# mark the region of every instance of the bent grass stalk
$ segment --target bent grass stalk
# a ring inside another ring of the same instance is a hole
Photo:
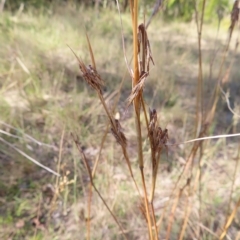
[[[126,240],[128,239],[123,228],[114,214],[109,207],[99,191],[98,190],[95,185],[93,179],[90,166],[89,165],[84,153],[83,152],[80,145],[79,141],[72,135],[72,137],[76,145],[78,150],[82,157],[83,161],[84,164],[89,176],[90,180],[90,182],[92,186],[97,193],[100,198],[111,215],[119,227],[121,231],[123,236]]]

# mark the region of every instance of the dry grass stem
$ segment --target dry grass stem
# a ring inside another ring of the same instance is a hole
[[[126,51],[124,37],[123,31],[123,27],[122,18],[119,5],[119,1],[117,0],[116,0],[118,12],[119,14],[121,25],[121,29],[122,45],[124,55],[124,59],[129,73],[132,78],[133,78],[133,75],[129,64],[126,56]]]
[[[150,216],[148,200],[146,187],[143,167],[144,169],[143,158],[142,137],[141,123],[140,118],[141,102],[142,96],[139,94],[140,95],[136,96],[133,102],[134,103],[135,117],[136,128],[137,138],[138,154],[138,158],[139,166],[141,173],[142,184],[144,192],[144,199],[147,218],[147,221],[149,237],[152,240],[153,238],[152,228],[152,224]],[[138,84],[140,79],[139,66],[139,56],[138,58],[139,50],[138,28],[138,0],[132,1],[134,0],[130,0],[130,8],[132,19],[133,41],[133,70],[134,76],[132,80],[132,86],[133,88]]]
[[[240,207],[240,197],[238,201],[235,206],[235,207],[232,212],[229,216],[225,225],[221,234],[219,238],[219,240],[223,240],[225,237],[229,228],[231,225],[235,217],[237,212]]]
[[[173,221],[174,223],[175,214],[177,207],[179,201],[182,194],[183,189],[180,189],[174,202],[172,206],[172,207],[169,217],[168,225],[167,229],[167,233],[166,238],[167,240],[171,238],[170,237]]]
[[[91,172],[91,170],[85,155],[81,148],[79,141],[72,135],[73,138],[78,150],[82,157],[83,161],[84,164],[89,176],[91,185],[92,185],[94,189],[97,193],[100,198],[104,204],[115,221],[119,227],[121,231],[124,238],[125,239],[127,240],[128,239],[125,234],[124,232],[125,232],[123,228],[112,211],[111,210],[104,199],[101,194],[96,187],[94,183],[93,178]]]

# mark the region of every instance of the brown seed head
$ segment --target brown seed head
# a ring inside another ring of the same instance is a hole
[[[111,127],[111,131],[116,140],[122,147],[126,147],[127,145],[127,140],[122,130],[122,128],[119,121],[120,120],[114,119],[115,121],[115,126],[113,126]]]
[[[102,88],[104,85],[103,81],[95,68],[90,65],[89,66],[85,66],[82,62],[82,64],[79,63],[80,70],[82,71],[83,75],[84,78],[87,83],[94,89],[98,91],[102,94]]]
[[[234,3],[231,14],[231,21],[230,30],[234,30],[233,29],[235,25],[239,19],[239,0],[236,0]]]

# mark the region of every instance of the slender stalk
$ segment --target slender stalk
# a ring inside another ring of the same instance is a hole
[[[196,124],[195,135],[198,136],[201,128],[202,123],[203,107],[203,90],[202,92],[203,87],[203,83],[202,66],[202,48],[201,50],[202,33],[203,21],[205,8],[206,0],[203,0],[201,14],[201,18],[199,23],[198,17],[198,13],[197,9],[195,9],[196,15],[196,20],[198,36],[198,55],[199,53],[198,62],[199,66],[198,73],[198,78],[197,93],[196,112],[196,120],[197,118]]]
[[[156,162],[156,167],[155,165],[152,173],[152,186],[150,198],[150,202],[153,202],[154,195],[156,186],[157,174],[159,163],[160,162],[161,150],[157,155],[157,156],[156,158],[154,154],[153,153],[154,157],[154,158]]]
[[[188,221],[192,206],[189,202],[189,200],[187,197],[186,205],[187,205],[185,209],[185,215],[184,220],[182,225],[180,234],[178,238],[179,240],[183,240],[184,238],[185,233]]]
[[[87,240],[90,240],[90,234],[91,218],[91,210],[92,194],[92,186],[93,185],[89,184],[89,191],[88,195],[89,193],[88,200],[88,211],[87,226]]]
[[[111,215],[120,229],[124,238],[125,239],[127,240],[128,239],[123,228],[118,220],[114,214],[109,207],[104,199],[101,194],[96,187],[94,183],[91,171],[91,169],[88,163],[84,153],[83,152],[77,140],[73,138],[77,148],[80,154],[82,155],[83,161],[84,164],[90,179],[90,182],[92,186],[97,193],[98,195],[101,199],[103,203],[108,210]]]
[[[226,225],[228,218],[228,217],[230,210],[231,204],[233,200],[233,195],[235,183],[238,169],[239,162],[240,152],[240,146],[239,144],[238,151],[236,162],[234,171],[232,184],[231,187],[230,196],[227,209],[227,214],[225,222]]]
[[[146,188],[144,175],[143,168],[139,169],[141,170],[141,174],[143,186],[144,194],[144,200],[146,212],[148,226],[149,234],[149,239],[153,240],[151,239],[153,239],[152,226],[150,215],[149,208],[148,200],[147,196],[147,192]]]
[[[99,153],[95,161],[94,166],[92,172],[92,174],[93,178],[94,178],[96,171],[100,158],[104,143],[106,139],[109,129],[110,125],[108,124],[107,124],[104,134],[101,141]]]
[[[155,212],[153,202],[154,192],[155,188],[156,178],[153,177],[152,182],[152,189],[149,201],[150,203],[152,215],[152,220],[154,225],[155,235],[156,239],[158,239],[158,230],[156,222]],[[143,109],[145,119],[148,132],[149,134],[149,123],[147,115],[147,113],[143,97],[141,95],[141,102]],[[153,159],[155,156],[155,155],[153,151],[153,147],[151,141],[150,141],[152,157]],[[156,169],[158,169],[158,165],[157,163]],[[161,160],[159,159],[158,159],[159,161]]]
[[[172,207],[171,212],[169,218],[167,231],[166,240],[170,239],[170,237],[173,221],[174,223],[174,218],[176,210],[180,197],[182,193],[182,189],[180,189],[178,194]]]
[[[238,208],[240,208],[240,198],[239,198],[234,209],[228,218],[223,230],[219,238],[219,240],[223,240],[225,237],[230,226],[231,226],[232,222],[234,219],[237,212]]]
[[[134,1],[133,12],[133,55],[134,61],[133,63],[134,71],[133,86],[136,86],[139,80],[139,74],[138,57],[138,35],[137,31],[138,27],[138,0],[136,0]],[[140,101],[139,96],[137,99],[136,97],[135,105],[138,104],[137,106],[139,107],[140,104],[139,99]],[[138,107],[137,110],[140,110]],[[135,110],[136,112],[136,109]]]
[[[152,219],[154,227],[155,235],[155,239],[158,239],[158,230],[156,220],[155,213],[154,204],[153,206],[153,201],[150,203],[152,215]]]
[[[198,79],[197,92],[196,113],[196,123],[195,136],[197,137],[199,134],[201,130],[203,122],[203,82],[202,55],[202,48],[201,44],[202,40],[202,33],[203,23],[205,8],[206,0],[203,0],[202,5],[200,22],[199,23],[198,16],[198,12],[196,8],[196,20],[198,35],[198,54],[199,52],[198,62],[199,66],[198,71]],[[201,162],[203,150],[202,141],[200,145],[199,168],[199,173],[200,171],[199,178],[199,200],[200,204],[199,211],[199,220],[201,223],[201,180],[202,176],[201,171]]]
[[[135,118],[136,126],[137,137],[138,149],[138,156],[139,168],[140,168],[143,187],[144,193],[144,197],[145,207],[147,218],[149,235],[150,239],[153,239],[152,229],[152,225],[150,217],[148,200],[145,182],[144,174],[143,167],[144,169],[143,159],[142,142],[141,123],[140,119],[141,99],[141,94],[135,98],[134,101]],[[130,1],[132,9],[131,10],[133,22],[133,63],[134,75],[132,85],[132,87],[134,87],[138,84],[139,80],[139,75],[138,54],[138,31],[137,33],[138,27],[138,0],[135,0],[133,4],[132,5],[132,1]]]
[[[108,123],[105,130],[104,135],[103,135],[100,147],[100,150],[95,162],[92,172],[92,177],[94,178],[96,171],[100,158],[103,147],[104,144],[110,127],[110,124]],[[92,192],[92,186],[93,185],[89,184],[89,191],[88,210],[88,222],[87,220],[88,226],[87,225],[88,234],[87,236],[89,240],[90,238],[90,228],[91,210]],[[127,72],[125,72],[118,90],[117,96],[114,102],[113,107],[113,111],[115,110],[117,103],[119,100],[120,96],[120,92],[122,88],[126,75]],[[136,182],[133,176],[132,170],[130,166],[129,172],[130,170],[131,176],[132,178],[139,194],[140,196],[140,192]],[[130,161],[126,159],[126,156],[125,158],[127,162]],[[90,41],[88,39],[88,41],[90,45]],[[127,155],[127,153],[123,155]],[[94,59],[93,55],[92,58]],[[129,168],[129,165],[128,166]]]

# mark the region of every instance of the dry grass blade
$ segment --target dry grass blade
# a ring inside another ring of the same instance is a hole
[[[129,96],[127,101],[128,101],[127,107],[131,106],[130,105],[134,100],[136,98],[142,95],[142,93],[144,85],[146,78],[148,75],[149,74],[145,72],[141,75],[143,76],[140,76],[140,79],[137,85],[134,86],[130,95],[131,96]]]
[[[138,27],[138,53],[142,55],[143,56],[139,56],[139,60],[141,75],[143,71],[149,73],[150,65],[150,60],[154,66],[154,62],[152,56],[151,49],[147,33],[144,24],[140,24]],[[142,48],[141,46],[142,44]]]
[[[44,146],[54,149],[56,151],[59,149],[56,146],[44,143],[37,140],[31,136],[25,133],[24,133],[17,128],[14,127],[4,122],[0,121],[0,125],[1,124],[7,127],[8,128],[12,129],[17,132],[19,133],[17,134],[21,134],[25,137],[21,137],[17,135],[15,135],[0,129],[0,133],[2,133],[6,135],[10,136],[14,138],[21,139],[25,139],[25,138],[35,143],[40,146]]]
[[[123,27],[122,18],[119,5],[119,1],[117,0],[116,0],[118,11],[120,19],[121,25],[121,30],[122,44],[124,56],[125,62],[129,73],[131,77],[133,77],[132,74],[132,72],[127,59],[126,55],[125,40],[124,41]]]
[[[235,166],[234,171],[232,183],[230,197],[229,205],[228,209],[229,211],[230,207],[233,195],[234,189],[234,187],[236,183],[236,179],[239,165],[240,155],[240,144],[238,147],[238,152]]]
[[[8,142],[2,138],[0,136],[0,141],[1,141],[19,153],[23,156],[25,157],[32,162],[37,165],[49,172],[53,174],[58,177],[62,177],[61,176],[60,174],[45,166],[25,153],[21,150],[17,148],[13,145]]]
[[[92,64],[94,68],[95,69],[96,69],[96,65],[95,61],[94,56],[91,45],[87,32],[86,31],[86,36],[88,44],[89,50],[91,57]]]
[[[220,236],[219,240],[223,240],[225,237],[227,233],[229,227],[230,227],[235,216],[239,207],[240,207],[240,197],[234,209],[228,218],[223,230],[223,231]]]
[[[150,24],[154,16],[159,12],[160,8],[162,8],[163,4],[162,5],[163,0],[157,0],[152,12],[151,16],[150,16],[148,21],[146,25],[146,27],[147,29]]]
[[[180,143],[176,143],[172,144],[171,143],[167,143],[166,146],[173,146],[189,143],[195,142],[211,139],[226,138],[232,137],[230,138],[235,137],[240,137],[240,133],[235,133],[237,134],[226,134],[220,135],[210,136],[197,138],[190,140]]]
[[[240,152],[240,146],[239,144],[238,151],[238,152],[235,166],[233,176],[232,182],[231,189],[229,196],[229,200],[227,209],[227,213],[225,223],[226,223],[224,227],[224,230],[228,231],[227,230],[226,228],[228,228],[227,224],[229,221],[229,219],[230,207],[233,201],[234,185],[235,187],[236,180],[238,169],[239,162]],[[230,223],[229,227],[231,225],[231,221]]]
[[[170,239],[170,237],[173,221],[174,223],[174,218],[177,206],[182,193],[183,189],[180,189],[176,198],[172,207],[171,212],[169,216],[168,226],[167,231],[166,239]]]

